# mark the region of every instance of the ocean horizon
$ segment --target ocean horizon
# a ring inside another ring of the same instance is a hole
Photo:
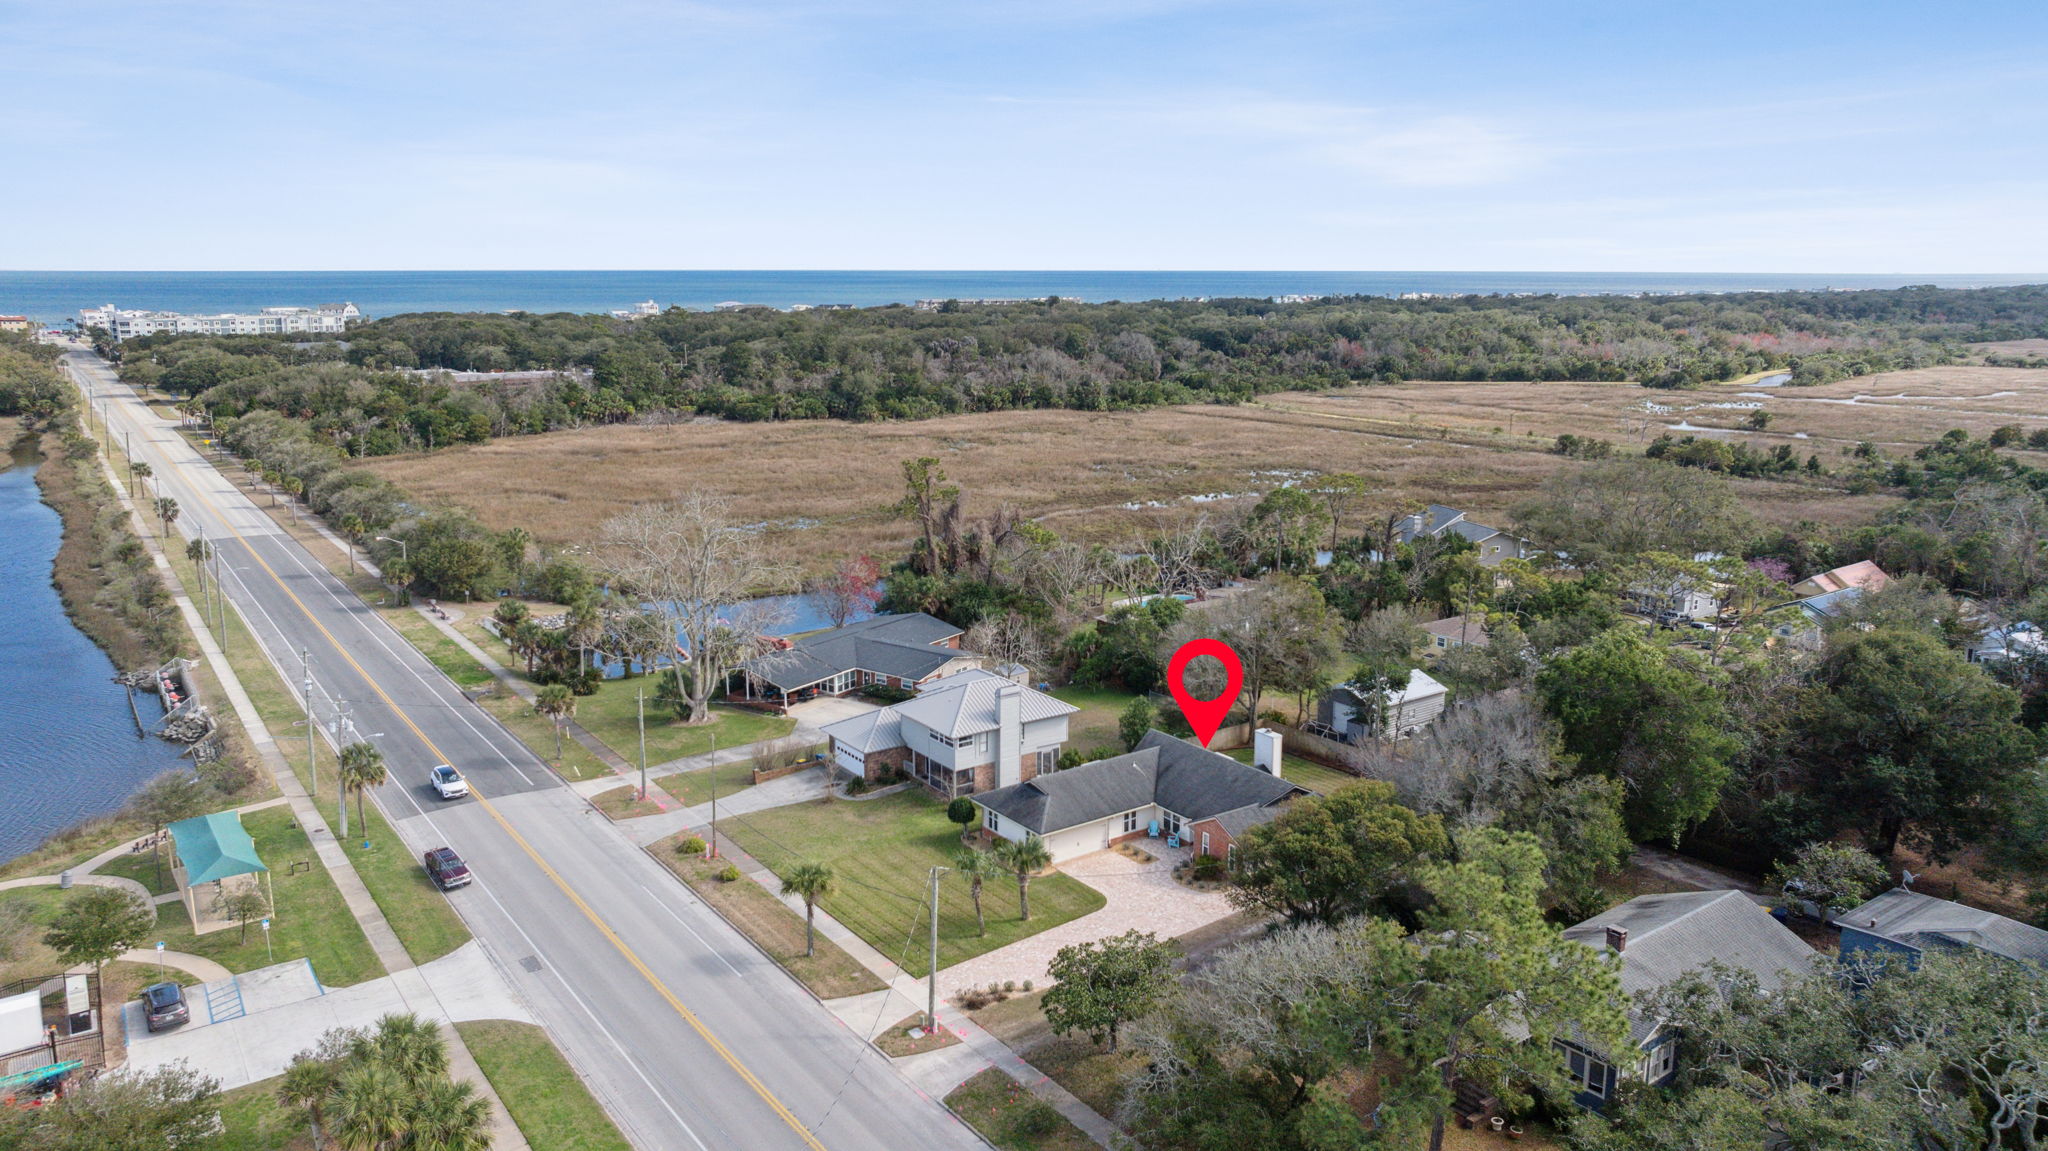
[[[1267,298],[1296,295],[1657,294],[1879,289],[1925,284],[1957,289],[2048,282],[2048,274],[1907,274],[1438,271],[745,271],[446,271],[0,271],[0,314],[22,314],[44,324],[63,323],[84,308],[110,303],[120,307],[198,313],[253,311],[263,307],[352,302],[369,318],[424,311],[606,313],[652,299],[659,307],[707,310],[726,302],[785,308],[802,305],[884,306],[926,299],[1003,299],[1054,295],[1093,302],[1232,297]]]

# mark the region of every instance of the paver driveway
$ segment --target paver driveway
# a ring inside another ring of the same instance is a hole
[[[1199,892],[1174,881],[1171,868],[1190,857],[1191,848],[1167,849],[1160,840],[1146,840],[1138,845],[1159,858],[1150,864],[1140,863],[1110,849],[1068,860],[1059,870],[1101,892],[1108,902],[1096,912],[940,971],[940,993],[949,996],[962,990],[995,982],[1032,980],[1043,986],[1050,961],[1063,946],[1120,934],[1130,929],[1155,933],[1161,940],[1182,934],[1233,914],[1223,890]],[[1014,884],[991,883],[983,899],[1015,898]]]

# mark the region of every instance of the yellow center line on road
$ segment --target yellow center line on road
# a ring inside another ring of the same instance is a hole
[[[472,783],[472,794],[482,807],[698,1035],[815,1151],[825,1151],[824,1146],[810,1131],[738,1057],[692,1012],[600,915],[560,876]],[[264,571],[340,655],[428,749],[438,762],[452,762],[356,660],[278,575],[205,492],[195,487],[194,492]]]

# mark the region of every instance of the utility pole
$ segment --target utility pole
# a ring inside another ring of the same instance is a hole
[[[640,770],[640,781],[639,798],[642,803],[647,800],[647,763],[644,714],[644,687],[636,688],[636,707],[638,726]]]
[[[712,809],[710,829],[710,858],[718,858],[718,851],[716,837],[718,787],[718,781],[715,761],[708,769],[711,786],[711,799]],[[717,736],[714,731],[711,736],[711,756],[715,760]]]
[[[313,798],[317,803],[317,786],[316,731],[313,716],[313,680],[310,667],[310,652],[302,647],[303,685],[305,719],[308,735],[308,768]]]
[[[938,968],[938,886],[940,874],[951,869],[935,866],[930,869],[929,884],[929,903],[928,912],[930,921],[929,940],[928,999],[925,1023],[926,1031],[936,1029],[936,975]]]

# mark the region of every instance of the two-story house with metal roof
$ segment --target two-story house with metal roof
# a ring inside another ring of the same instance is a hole
[[[1015,784],[1054,768],[1068,736],[1068,717],[1080,709],[987,671],[967,670],[927,684],[911,699],[824,726],[838,770],[874,782],[892,769],[909,775],[944,797],[959,797]]]

